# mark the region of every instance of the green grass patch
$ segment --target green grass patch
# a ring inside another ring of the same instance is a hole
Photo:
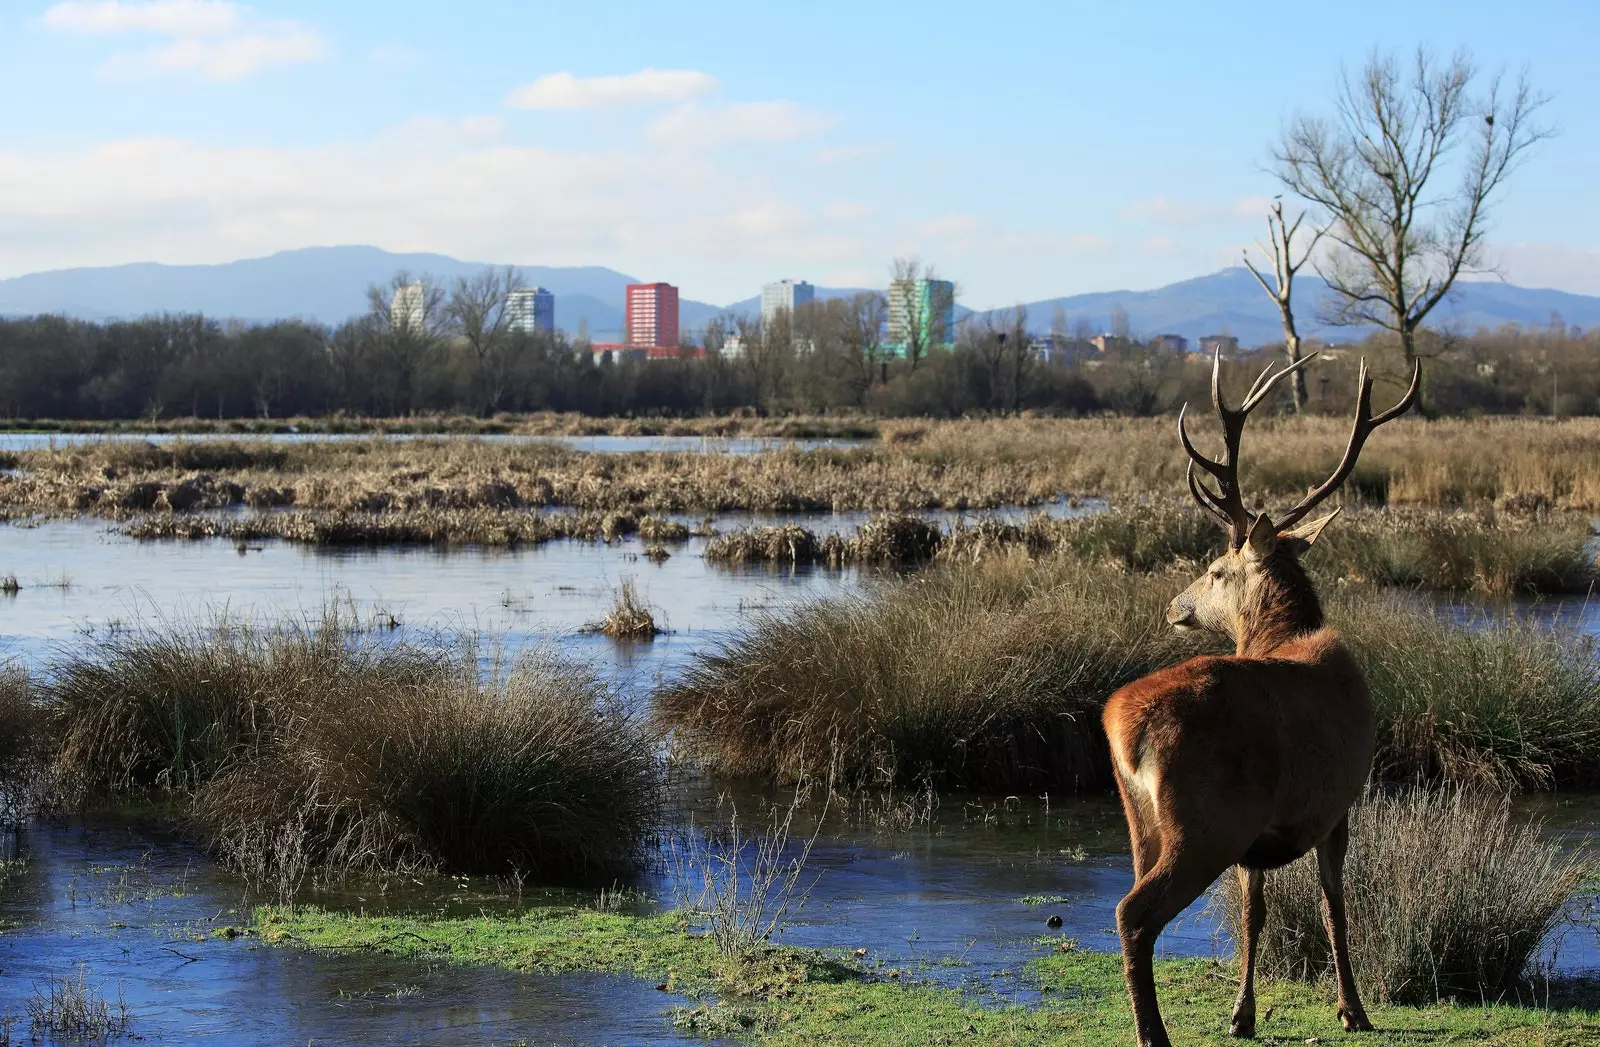
[[[258,910],[255,925],[264,942],[343,951],[354,949],[433,962],[486,964],[539,973],[602,971],[634,974],[701,1000],[671,1017],[681,1026],[773,1044],[1063,1044],[1122,1047],[1131,1040],[1131,1021],[1123,987],[1120,956],[1078,951],[1056,952],[1030,962],[1029,973],[1045,992],[1036,1006],[981,1004],[968,994],[866,969],[847,957],[776,947],[732,968],[722,964],[713,945],[676,914],[609,913],[571,905],[551,905],[507,916],[442,919],[398,915],[360,916],[310,908]],[[1314,1039],[1358,1046],[1465,1044],[1570,1047],[1600,1038],[1600,988],[1592,984],[1558,984],[1527,995],[1527,1007],[1510,1002],[1481,1006],[1443,1003],[1425,1007],[1378,1007],[1370,1011],[1379,1033],[1346,1035],[1339,1031],[1331,985],[1272,980],[1259,986],[1262,1042],[1299,1043]],[[1156,976],[1169,1030],[1178,1043],[1223,1043],[1237,975],[1231,964],[1192,960],[1159,962]]]

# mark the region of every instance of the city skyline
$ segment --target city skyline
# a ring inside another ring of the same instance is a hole
[[[1138,12],[1015,2],[976,17],[936,0],[911,24],[885,10],[820,3],[804,19],[730,4],[628,9],[634,30],[619,37],[605,8],[534,9],[482,2],[470,12],[412,3],[190,0],[28,0],[0,11],[0,110],[9,132],[0,162],[0,275],[136,261],[211,263],[323,243],[376,243],[390,249],[671,274],[688,298],[732,301],[749,271],[804,272],[820,286],[878,286],[886,259],[914,255],[961,279],[964,302],[983,309],[1076,289],[1151,288],[1237,262],[1278,186],[1265,169],[1281,122],[1298,111],[1328,112],[1340,66],[1358,66],[1374,44],[1470,48],[1484,71],[1528,69],[1562,135],[1540,148],[1496,205],[1488,243],[1513,284],[1600,293],[1600,214],[1575,206],[1600,155],[1600,117],[1589,105],[1587,42],[1600,30],[1600,9],[1579,3],[1531,2],[1512,19],[1489,1],[1387,5],[1357,0],[1334,22],[1297,8],[1267,20],[1242,5],[1207,8],[1151,3]],[[780,31],[787,43],[777,55],[737,44]],[[526,38],[559,42],[530,59]]]

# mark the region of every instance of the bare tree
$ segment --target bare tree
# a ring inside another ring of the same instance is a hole
[[[894,261],[889,303],[890,342],[903,351],[913,371],[930,349],[948,346],[954,342],[953,310],[956,290],[954,283],[941,280],[931,266],[924,266],[915,258],[901,258]]]
[[[368,288],[369,317],[385,386],[383,397],[390,412],[409,414],[415,405],[417,379],[440,345],[445,325],[445,294],[429,277],[412,278],[406,271],[396,273],[387,287],[373,285]]]
[[[1298,413],[1304,410],[1307,399],[1307,389],[1304,371],[1296,366],[1301,358],[1301,340],[1298,334],[1293,310],[1292,297],[1294,277],[1310,258],[1325,230],[1314,226],[1310,241],[1297,259],[1293,242],[1306,216],[1303,211],[1292,223],[1286,223],[1282,200],[1274,199],[1268,219],[1270,249],[1257,241],[1257,248],[1272,257],[1274,282],[1270,285],[1251,259],[1248,250],[1244,253],[1245,265],[1277,305],[1284,330],[1288,365],[1292,368],[1291,393],[1294,410]]]
[[[835,334],[848,365],[860,404],[865,405],[872,385],[883,380],[886,363],[883,342],[887,311],[887,300],[878,292],[862,291],[838,306],[835,314],[830,302],[830,312],[835,318]]]
[[[509,384],[516,340],[510,325],[509,308],[512,294],[527,286],[521,272],[510,266],[501,269],[486,268],[471,277],[459,277],[445,306],[446,319],[453,332],[461,337],[472,356],[476,402],[480,413],[487,416],[497,408]]]
[[[1484,236],[1490,208],[1500,188],[1536,144],[1554,132],[1535,118],[1547,99],[1534,92],[1524,74],[1508,92],[1497,73],[1480,93],[1474,93],[1475,70],[1469,55],[1461,51],[1441,66],[1421,47],[1407,67],[1391,55],[1372,53],[1358,78],[1342,75],[1332,120],[1301,115],[1288,125],[1276,150],[1277,175],[1285,186],[1320,211],[1334,249],[1317,267],[1333,293],[1332,323],[1379,326],[1397,334],[1408,368],[1417,359],[1415,331],[1463,273],[1489,272],[1484,256]]]
[[[1114,338],[1124,342],[1130,339],[1131,333],[1131,324],[1127,310],[1119,303],[1113,306],[1111,317],[1111,333]]]

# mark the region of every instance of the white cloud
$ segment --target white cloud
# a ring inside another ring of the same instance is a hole
[[[663,152],[646,142],[604,151],[568,151],[511,143],[498,136],[498,118],[415,118],[365,140],[311,148],[223,147],[175,139],[135,139],[61,151],[0,148],[0,274],[129,261],[216,262],[313,244],[372,243],[396,250],[425,250],[499,261],[612,265],[692,285],[695,275],[715,271],[724,283],[712,290],[702,278],[699,296],[744,297],[751,270],[807,268],[875,255],[848,224],[725,168],[714,158]]]
[[[1226,203],[1212,203],[1176,200],[1159,193],[1150,199],[1131,202],[1122,209],[1122,215],[1127,218],[1173,227],[1189,227],[1261,219],[1266,216],[1270,201],[1265,197],[1257,196],[1242,197]]]
[[[224,0],[155,0],[143,4],[116,0],[70,0],[47,9],[42,19],[46,26],[59,31],[92,35],[147,34],[167,38],[166,42],[134,50],[114,53],[101,68],[101,75],[113,80],[165,73],[190,73],[212,82],[236,80],[270,67],[317,61],[327,54],[327,42],[319,32],[299,22],[262,20],[251,17],[248,9]]]
[[[568,72],[549,74],[512,90],[504,101],[509,108],[531,110],[577,110],[614,107],[649,101],[680,101],[719,88],[718,78],[706,73],[690,70],[660,70],[648,68],[632,74],[579,78]]]
[[[703,148],[739,142],[779,143],[813,138],[825,132],[834,122],[831,117],[789,101],[776,100],[707,107],[692,103],[677,107],[652,121],[646,129],[647,137],[660,144],[686,148]]]
[[[866,204],[856,201],[850,201],[846,200],[833,203],[826,206],[823,213],[831,220],[839,222],[850,223],[863,221],[873,216],[874,212],[873,208]]]
[[[1522,287],[1555,289],[1580,294],[1600,294],[1600,247],[1584,247],[1547,243],[1516,243],[1492,246],[1487,250],[1488,260],[1508,282]]]
[[[318,32],[303,27],[285,27],[276,31],[214,38],[189,38],[146,49],[114,55],[102,68],[102,74],[111,79],[124,79],[159,73],[182,72],[196,73],[204,80],[218,82],[244,78],[269,67],[317,61],[326,55],[326,43]]]
[[[173,37],[215,36],[232,34],[238,30],[241,20],[241,8],[227,0],[154,0],[150,2],[120,2],[116,0],[69,0],[50,7],[41,18],[45,26],[52,29],[84,34],[111,34],[138,31]]]

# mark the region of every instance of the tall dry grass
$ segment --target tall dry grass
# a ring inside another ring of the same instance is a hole
[[[670,512],[960,509],[1043,504],[1067,495],[1168,499],[1183,493],[1185,458],[1167,419],[1018,419],[882,424],[883,440],[859,448],[775,449],[756,454],[653,452],[618,455],[581,454],[561,446],[451,439],[310,441],[292,444],[245,440],[145,444],[121,440],[20,452],[15,473],[0,477],[0,507],[10,511],[85,512],[115,517],[146,511],[186,511],[241,503],[325,511],[377,511],[520,506]],[[1587,512],[1600,506],[1600,419],[1428,421],[1404,419],[1385,427],[1366,449],[1347,490],[1352,501],[1450,507],[1532,500]],[[1242,463],[1245,488],[1274,502],[1295,498],[1332,471],[1347,438],[1347,421],[1332,418],[1262,419],[1254,423]]]
[[[26,670],[17,666],[0,666],[0,827],[17,825],[37,810],[49,797],[46,767],[51,749],[51,721],[41,710],[36,685]]]
[[[1064,559],[1031,561],[1015,551],[975,563],[948,564],[908,579],[879,579],[863,595],[827,600],[756,618],[744,631],[696,657],[679,680],[657,694],[657,712],[683,749],[722,774],[787,780],[824,771],[819,761],[837,741],[841,773],[854,779],[985,789],[1099,789],[1110,785],[1098,710],[1115,687],[1219,643],[1182,638],[1164,625],[1164,605],[1191,580],[1188,573],[1131,574],[1119,566]],[[1514,622],[1489,622],[1468,631],[1394,599],[1342,592],[1329,601],[1329,613],[1368,672],[1379,720],[1378,770],[1387,777],[1409,780],[1418,776],[1532,788],[1600,779],[1600,674],[1592,650]]]
[[[486,678],[471,644],[442,646],[365,640],[331,619],[312,626],[259,631],[225,623],[111,637],[62,660],[53,670],[52,711],[63,732],[55,771],[80,800],[161,797],[177,803],[202,841],[262,881],[283,876],[285,863],[299,863],[328,873],[426,867],[464,872],[521,873],[553,881],[614,878],[636,868],[661,800],[652,736],[586,668],[546,655],[532,656]]]
[[[1423,1004],[1450,997],[1477,1003],[1536,997],[1524,982],[1544,940],[1564,918],[1568,900],[1593,865],[1585,848],[1569,852],[1542,834],[1539,823],[1516,816],[1507,800],[1456,788],[1440,790],[1415,788],[1369,795],[1351,811],[1351,842],[1345,868],[1351,959],[1363,992],[1385,1004]],[[1320,884],[1314,854],[1265,876],[1266,923],[1261,939],[1260,970],[1268,975],[1306,979],[1331,977],[1331,955],[1323,925]],[[1217,897],[1238,928],[1241,899],[1236,877],[1224,876]]]
[[[934,558],[967,563],[1020,548],[1034,555],[1051,554],[1148,573],[1206,561],[1224,552],[1223,532],[1192,506],[1162,502],[1116,508],[1067,519],[1038,514],[1016,523],[992,517],[946,530],[910,515],[894,514],[876,517],[852,534],[818,535],[797,524],[759,526],[726,532],[707,543],[706,559],[736,565],[769,562],[791,565],[908,565]],[[1369,510],[1342,518],[1319,547],[1316,556],[1324,577],[1371,585],[1473,592],[1494,597],[1519,593],[1584,591],[1596,580],[1597,564],[1588,550],[1590,522],[1577,514],[1551,513],[1515,514],[1492,511]]]

